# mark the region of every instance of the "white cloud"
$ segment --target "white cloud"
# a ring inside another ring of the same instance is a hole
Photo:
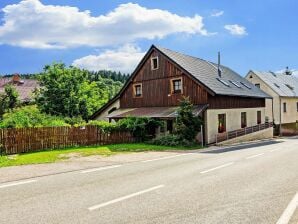
[[[17,4],[8,5],[1,10],[4,12],[3,24],[0,28],[0,44],[6,44],[30,48],[62,48],[82,46],[95,46],[99,47],[108,46],[114,46],[117,44],[131,43],[139,39],[150,39],[163,38],[168,35],[177,33],[181,33],[201,35],[208,35],[207,31],[204,27],[202,16],[196,15],[189,17],[179,16],[168,11],[157,9],[149,9],[133,3],[122,4],[107,14],[95,17],[91,15],[90,11],[81,11],[76,7],[65,6],[45,5],[38,0],[23,0]]]
[[[73,63],[74,66],[86,69],[93,71],[103,70],[107,70],[120,71],[126,73],[131,73],[135,68],[145,54],[145,52],[142,52],[140,48],[133,45],[126,45],[122,47],[115,50],[107,50],[97,55],[91,55],[76,59]]]
[[[211,13],[211,17],[219,17],[223,15],[224,13],[224,11],[221,11],[215,10]]]
[[[247,35],[246,28],[243,26],[236,24],[232,24],[234,25],[226,25],[223,27],[231,33],[229,34],[236,35],[240,36]]]

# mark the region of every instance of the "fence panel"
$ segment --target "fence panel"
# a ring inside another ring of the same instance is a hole
[[[30,152],[39,151],[47,149],[55,149],[76,146],[103,145],[106,144],[127,143],[130,143],[135,141],[133,137],[130,132],[124,131],[115,131],[110,133],[106,133],[96,126],[87,126],[83,127],[53,127],[31,128],[0,129],[0,149],[2,154],[13,154]]]

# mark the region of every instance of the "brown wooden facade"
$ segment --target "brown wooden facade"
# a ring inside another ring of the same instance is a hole
[[[265,107],[265,99],[261,98],[254,98],[234,96],[215,95],[208,92],[206,88],[202,85],[190,75],[185,72],[158,51],[154,50],[136,73],[132,81],[122,93],[120,96],[120,108],[127,108],[152,107],[166,107],[179,105],[179,101],[184,96],[189,96],[191,101],[194,105],[205,104],[209,104],[209,109],[247,108],[261,107]],[[171,80],[174,78],[182,78],[182,87],[183,85],[182,93],[171,93]],[[134,85],[141,84],[142,86],[142,97],[135,97],[134,90]],[[158,57],[159,61],[159,68],[155,70],[152,70],[151,65],[151,57]]]

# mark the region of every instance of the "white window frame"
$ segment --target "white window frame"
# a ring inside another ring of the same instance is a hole
[[[151,70],[155,70],[159,69],[159,59],[156,55],[156,57],[152,57],[151,60]],[[157,62],[157,66],[158,67],[154,68],[154,64],[153,60],[156,60]]]

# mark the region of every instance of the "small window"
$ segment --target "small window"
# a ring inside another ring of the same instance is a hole
[[[261,116],[261,111],[257,111],[257,124],[261,124],[262,123]]]
[[[173,93],[182,93],[182,80],[181,78],[179,79],[175,79],[171,80],[172,82],[171,86],[172,92]]]
[[[218,133],[222,133],[226,132],[226,114],[219,114],[218,117]]]
[[[247,121],[246,112],[241,112],[241,128],[243,128],[247,127]]]
[[[251,87],[245,83],[241,82],[242,85],[249,89],[251,89]]]
[[[221,79],[217,78],[217,80],[226,86],[230,87],[228,86],[231,86],[225,81]]]
[[[257,83],[254,85],[258,88],[260,88],[260,84],[258,83]]]
[[[283,103],[283,112],[287,112],[287,107],[286,103]]]
[[[278,84],[274,83],[274,84],[277,88],[281,88],[280,87]]]
[[[142,95],[142,84],[135,84],[134,87],[134,93],[135,97],[141,97]]]
[[[151,58],[151,69],[153,70],[157,70],[159,66],[158,59],[158,57],[155,57]]]
[[[289,84],[284,84],[291,90],[295,90],[293,89],[295,88],[290,85]]]
[[[241,88],[241,87],[237,82],[233,81],[230,80],[231,83],[235,86],[239,88]]]
[[[298,113],[298,101],[296,104],[297,109],[296,107]]]

